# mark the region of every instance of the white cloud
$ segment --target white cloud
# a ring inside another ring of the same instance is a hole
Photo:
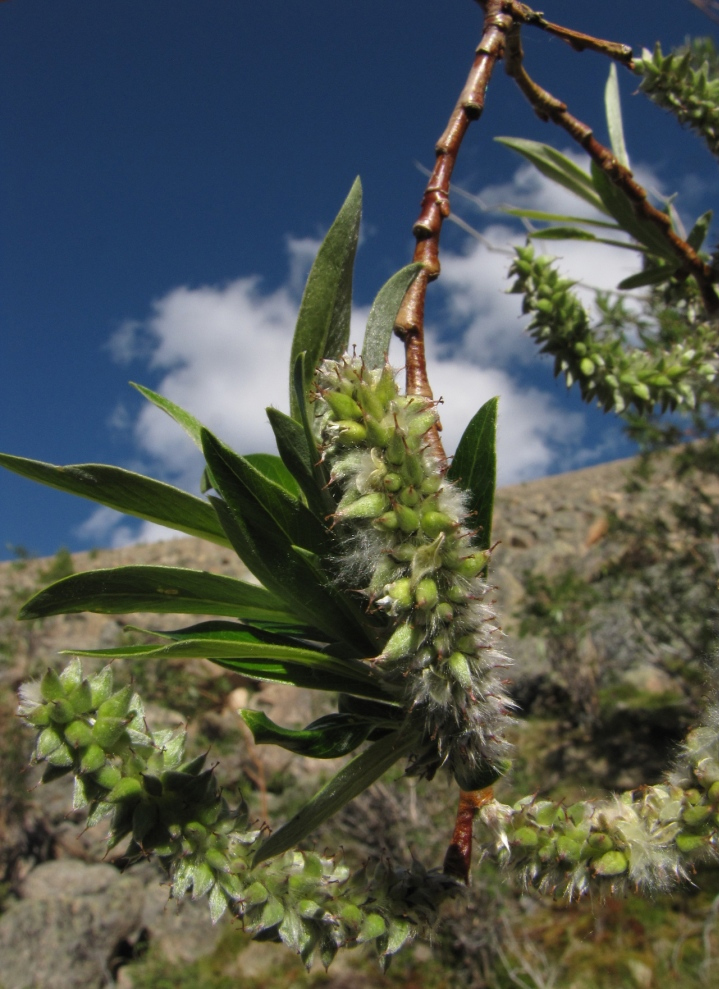
[[[147,521],[136,523],[120,513],[107,507],[98,507],[75,531],[79,538],[87,541],[90,545],[115,549],[139,543],[143,544],[157,542],[170,538],[184,537],[185,533],[171,532],[163,526]]]
[[[268,404],[287,411],[287,360],[303,281],[319,242],[310,238],[288,238],[289,271],[285,284],[266,292],[258,275],[244,276],[221,286],[177,287],[155,302],[147,320],[124,323],[110,342],[111,353],[121,362],[138,361],[152,371],[153,388],[192,413],[242,454],[275,448],[264,410]],[[482,233],[502,251],[497,253],[470,239],[461,253],[444,252],[441,280],[430,289],[441,298],[442,327],[428,327],[430,374],[436,396],[446,399],[441,409],[447,451],[452,453],[466,423],[488,397],[501,396],[498,445],[500,483],[513,483],[592,460],[601,449],[608,456],[606,436],[594,438],[582,449],[586,422],[582,412],[568,413],[557,405],[552,391],[526,386],[527,366],[536,359],[534,345],[523,332],[519,297],[507,294],[508,247],[524,238],[506,222],[484,224]],[[201,465],[200,454],[170,418],[148,404],[131,425],[140,468],[196,491]],[[628,251],[584,242],[551,243],[548,252],[558,255],[562,269],[573,278],[601,288],[614,288],[619,280],[638,268],[637,256]],[[576,212],[575,198],[523,164],[509,182],[480,191],[485,202],[508,202],[561,213]],[[167,530],[145,523],[138,533],[132,523],[109,516],[103,508],[82,527],[86,539],[118,545],[167,537]],[[367,306],[353,310],[351,340],[360,344],[368,311]],[[391,353],[396,366],[404,362],[396,340]],[[121,426],[127,419],[126,411],[117,409],[113,419]]]

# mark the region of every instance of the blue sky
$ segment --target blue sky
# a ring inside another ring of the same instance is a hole
[[[244,452],[271,447],[262,409],[270,403],[285,407],[286,359],[303,273],[357,173],[364,180],[365,220],[355,282],[357,339],[371,298],[389,275],[412,258],[411,230],[425,181],[414,162],[432,165],[432,150],[459,93],[481,32],[480,8],[469,0],[365,0],[361,3],[221,0],[13,0],[0,4],[0,267],[0,450],[56,463],[111,462],[197,488],[198,466],[190,445],[165,417],[147,414],[129,379],[163,390]],[[492,394],[501,394],[500,471],[505,484],[631,453],[613,422],[566,393],[523,336],[515,298],[503,296],[505,256],[490,254],[449,224],[443,236],[444,274],[433,291],[429,312],[434,391],[445,396],[444,417],[450,447],[471,414]],[[93,505],[4,474],[0,478],[0,559],[20,544],[37,555],[158,537],[151,529],[94,510]],[[455,176],[457,183],[486,199],[565,206],[555,191],[523,170],[519,159],[490,140],[501,133],[568,145],[560,131],[537,120],[499,68],[492,82],[484,118],[470,129]],[[702,146],[636,92],[633,78],[619,71],[630,157],[639,174],[665,193],[677,192],[689,220],[711,204],[718,192],[715,164]],[[603,5],[547,0],[542,9],[555,21],[641,47],[660,39],[665,48],[716,27],[686,0],[613,0]],[[604,138],[602,92],[608,66],[599,56],[574,54],[546,34],[524,31],[529,71]],[[572,248],[565,258],[578,277],[609,286],[619,280],[627,257]],[[505,219],[481,216],[455,195],[455,209],[502,245],[512,238]]]

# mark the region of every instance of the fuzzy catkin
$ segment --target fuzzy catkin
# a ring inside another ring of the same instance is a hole
[[[342,551],[337,562],[339,578],[345,587],[363,592],[370,607],[392,618],[382,651],[372,660],[376,669],[387,680],[404,685],[407,703],[414,716],[424,718],[427,733],[436,743],[439,762],[448,764],[463,789],[477,789],[492,782],[505,764],[508,746],[503,733],[513,705],[503,688],[502,671],[510,662],[495,646],[500,632],[488,596],[491,589],[483,577],[490,553],[474,546],[475,534],[467,525],[466,496],[446,475],[427,443],[427,434],[439,421],[433,402],[423,397],[401,395],[390,366],[371,371],[360,358],[347,356],[340,361],[325,361],[318,370],[315,393],[317,434],[322,455],[341,494],[333,523],[340,528]]]

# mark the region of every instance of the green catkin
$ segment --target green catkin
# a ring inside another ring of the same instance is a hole
[[[88,683],[104,710],[125,711],[123,719],[100,714],[99,705],[86,706],[86,690],[78,690],[74,682],[82,683],[80,663],[74,660],[62,675],[46,675],[41,685],[28,683],[21,688],[19,714],[32,728],[46,720],[41,713],[59,702],[76,706],[74,719],[43,728],[36,738],[35,760],[46,764],[43,783],[71,772],[75,777],[74,808],[88,807],[88,827],[110,816],[109,849],[127,836],[131,839],[124,855],[131,861],[157,854],[168,872],[172,898],[207,896],[213,923],[227,911],[240,918],[247,933],[281,940],[298,953],[309,968],[315,955],[327,966],[340,947],[371,942],[384,963],[419,932],[428,933],[436,923],[442,901],[460,892],[457,882],[439,872],[426,872],[416,861],[410,869],[390,869],[384,862],[370,863],[353,875],[339,859],[296,851],[253,867],[252,859],[263,834],[250,826],[246,804],[231,808],[212,771],[204,769],[206,755],[184,762],[185,730],[148,731],[140,698],[126,689],[112,694],[112,672],[108,666]],[[92,740],[100,721],[113,722],[112,745]]]
[[[716,861],[719,848],[719,786],[714,777],[719,764],[719,705],[708,710],[705,724],[689,733],[675,765],[663,783],[630,791],[606,799],[580,801],[569,807],[527,796],[511,806],[490,800],[479,812],[479,835],[484,855],[519,869],[525,883],[556,895],[563,894],[572,899],[594,889],[617,896],[633,890],[648,893],[665,891],[686,878],[700,861]]]
[[[467,511],[464,494],[447,479],[427,444],[427,432],[438,423],[434,403],[420,396],[401,396],[391,367],[370,371],[358,357],[346,357],[340,361],[325,361],[319,369],[316,387],[316,421],[318,442],[339,491],[339,505],[334,521],[347,552],[338,561],[339,576],[346,587],[363,588],[374,607],[393,617],[384,647],[372,663],[379,674],[404,687],[411,716],[424,719],[428,736],[437,740],[438,762],[448,764],[465,789],[487,785],[492,766],[498,773],[506,764],[507,745],[503,733],[513,705],[504,692],[500,672],[509,662],[495,647],[499,631],[485,600],[489,587],[480,575],[486,568],[490,554],[473,546],[473,533],[462,523]],[[362,411],[354,421],[365,426],[365,439],[347,450],[345,409],[351,401]]]

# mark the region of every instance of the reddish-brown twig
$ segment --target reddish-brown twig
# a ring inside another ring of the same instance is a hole
[[[669,248],[679,261],[683,270],[695,277],[708,314],[719,311],[719,300],[714,283],[715,277],[709,265],[704,262],[693,248],[674,231],[668,215],[652,206],[647,197],[647,191],[634,179],[632,171],[620,163],[610,149],[601,144],[594,136],[592,129],[570,113],[566,104],[556,98],[530,78],[524,67],[519,25],[515,24],[508,33],[506,41],[505,66],[507,73],[517,84],[541,120],[553,122],[564,129],[585,150],[611,181],[628,196],[637,215],[653,224],[661,234]]]
[[[512,16],[502,12],[503,0],[488,0],[482,38],[466,83],[444,132],[436,146],[436,162],[423,196],[420,214],[413,229],[417,244],[413,259],[424,267],[406,295],[396,321],[395,332],[404,341],[406,360],[406,393],[433,397],[427,376],[424,337],[424,310],[427,285],[439,275],[439,239],[443,221],[449,214],[449,188],[452,173],[463,138],[471,122],[479,117],[483,109],[487,85],[497,60],[503,53],[505,36],[512,24]],[[438,433],[433,430],[432,447],[441,460],[446,459]]]
[[[590,50],[607,56],[629,66],[632,64],[632,50],[630,46],[619,43],[597,38],[562,26],[546,20],[541,13],[533,10],[527,5],[516,0],[503,0],[503,10],[511,14],[515,23],[522,23],[537,27],[557,37],[568,44],[576,51]],[[482,7],[486,7],[486,0],[475,0]]]
[[[443,868],[444,873],[460,879],[468,884],[470,874],[472,854],[472,831],[474,819],[480,807],[494,798],[492,786],[481,790],[472,792],[460,791],[459,801],[455,826],[451,842],[445,856]]]

